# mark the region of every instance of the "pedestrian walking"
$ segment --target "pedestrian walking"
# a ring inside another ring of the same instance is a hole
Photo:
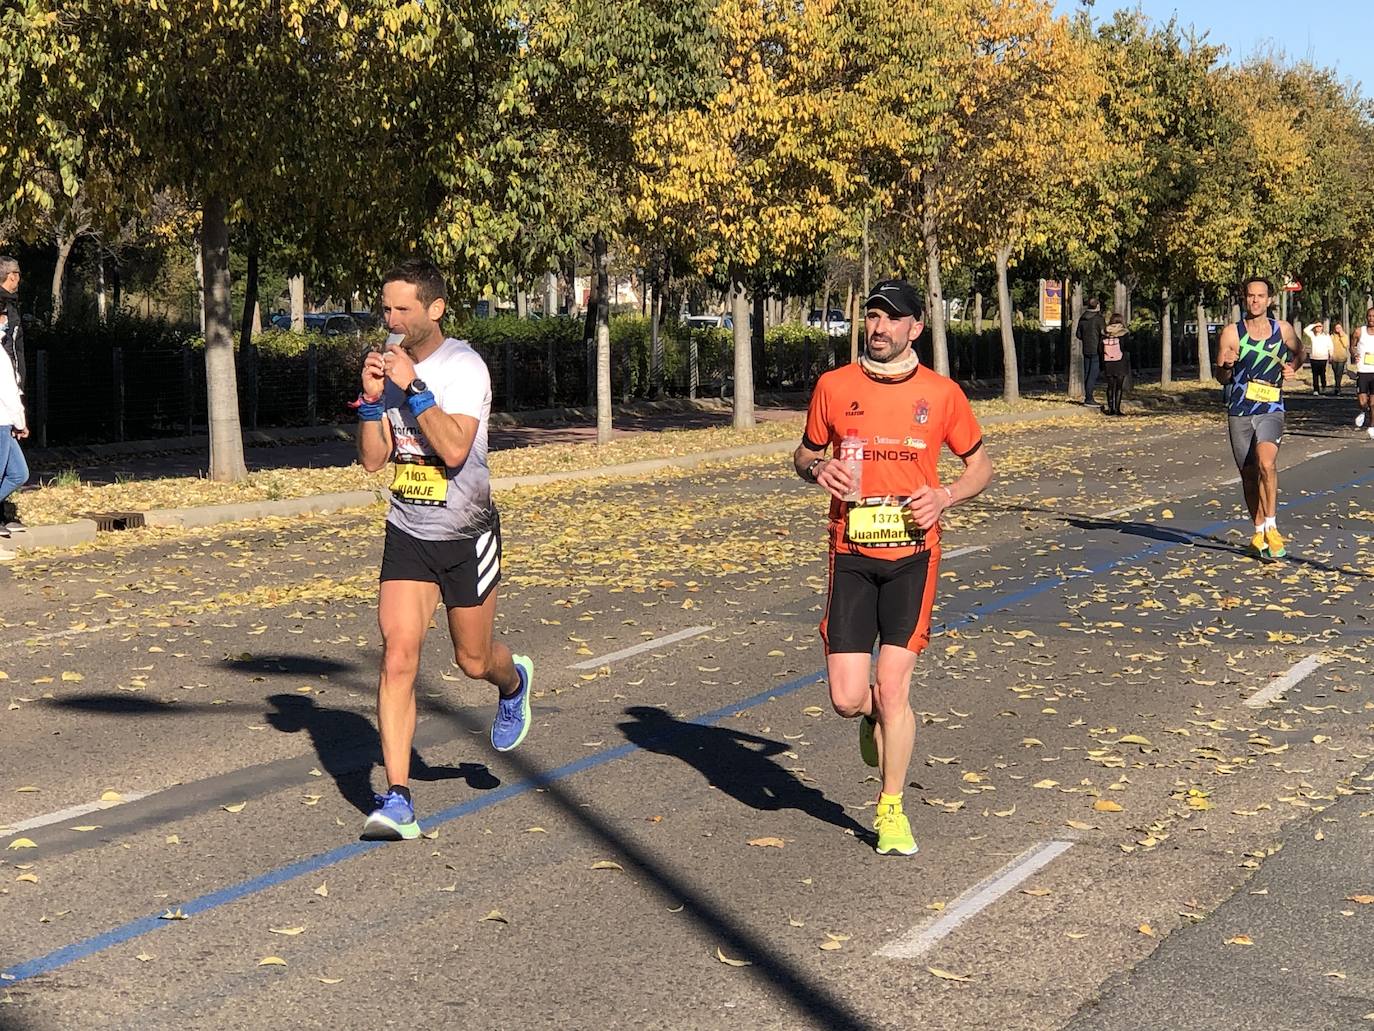
[[[1094,394],[1099,375],[1101,348],[1101,342],[1105,328],[1105,323],[1101,309],[1101,300],[1095,296],[1089,298],[1086,304],[1086,309],[1080,316],[1076,333],[1082,344],[1082,349],[1084,368],[1084,404],[1090,406],[1095,404]]]
[[[386,274],[382,289],[382,314],[395,342],[365,356],[357,408],[360,465],[373,472],[395,463],[381,564],[378,612],[383,648],[378,693],[378,723],[388,787],[364,825],[365,839],[412,840],[421,836],[408,781],[417,715],[415,684],[423,641],[438,603],[444,602],[455,663],[471,678],[485,680],[500,693],[490,737],[494,749],[507,752],[523,742],[531,723],[532,663],[493,637],[502,552],[499,514],[491,496],[487,456],[491,387],[488,367],[469,343],[445,336],[441,324],[446,311],[447,287],[441,271],[429,261],[409,260]]]
[[[1331,333],[1332,341],[1332,352],[1329,366],[1333,383],[1331,396],[1340,396],[1342,382],[1350,354],[1348,336],[1341,322],[1335,322],[1332,327]]]
[[[1129,369],[1129,361],[1124,346],[1124,339],[1127,333],[1125,321],[1120,314],[1113,312],[1106,322],[1102,338],[1100,352],[1101,365],[1106,387],[1106,402],[1101,409],[1104,414],[1111,416],[1123,416],[1121,406],[1125,382]]]
[[[821,624],[831,704],[843,718],[858,718],[861,759],[881,774],[874,824],[878,854],[914,855],[918,847],[902,805],[917,730],[909,693],[916,658],[929,644],[931,611],[939,579],[940,519],[947,510],[978,495],[991,480],[992,468],[979,425],[965,394],[954,381],[920,364],[914,345],[923,330],[924,300],[908,281],[890,280],[878,283],[866,302],[866,346],[858,362],[823,374],[813,390],[803,439],[794,454],[794,470],[806,481],[819,484],[829,495],[829,588]],[[939,456],[946,446],[964,463],[962,473],[947,484],[940,481]]]
[[[1333,347],[1332,337],[1322,322],[1318,321],[1307,327],[1305,335],[1309,353],[1309,361],[1312,369],[1313,395],[1320,396],[1326,389],[1326,380],[1327,366],[1331,358]]]

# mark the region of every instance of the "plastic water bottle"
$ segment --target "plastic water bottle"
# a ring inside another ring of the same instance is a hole
[[[840,443],[837,452],[837,459],[848,468],[854,486],[842,499],[848,502],[858,502],[861,497],[864,440],[851,432],[846,434]]]

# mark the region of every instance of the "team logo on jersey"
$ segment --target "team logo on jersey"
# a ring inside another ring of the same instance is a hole
[[[928,422],[929,412],[929,404],[924,398],[913,405],[913,419],[916,424],[924,425]]]
[[[853,400],[846,411],[846,415],[859,416],[863,416],[865,413],[860,406],[860,402],[856,400]]]

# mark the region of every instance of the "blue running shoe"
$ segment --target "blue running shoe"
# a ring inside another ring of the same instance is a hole
[[[533,672],[533,662],[526,656],[514,655],[513,659],[520,681],[520,687],[517,693],[509,698],[501,697],[498,704],[498,711],[493,723],[491,733],[491,743],[496,750],[503,752],[512,750],[523,741],[528,731],[531,719],[530,696]]]
[[[389,791],[384,795],[374,795],[378,807],[367,818],[362,835],[365,840],[414,840],[420,836],[421,831],[415,817],[413,806],[399,792]]]

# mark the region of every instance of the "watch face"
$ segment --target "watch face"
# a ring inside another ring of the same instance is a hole
[[[412,395],[424,392],[428,389],[426,385],[420,378],[415,378],[407,389],[407,393]]]

